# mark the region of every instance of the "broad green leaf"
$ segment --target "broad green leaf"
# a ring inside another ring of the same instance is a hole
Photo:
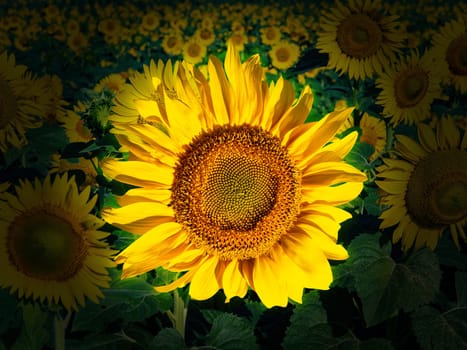
[[[150,349],[159,350],[182,350],[187,348],[183,339],[179,333],[175,329],[171,328],[164,328],[155,336],[150,345]]]
[[[252,327],[250,327],[247,321],[239,317],[232,314],[225,313],[218,316],[213,322],[212,327],[206,338],[204,346],[209,346],[213,349],[226,350],[253,350],[258,348]]]
[[[39,305],[35,304],[27,304],[22,306],[23,312],[23,326],[20,334],[18,338],[11,348],[11,350],[41,350],[47,342],[49,338],[49,334],[48,330],[51,326],[50,322],[47,322],[48,316],[45,312],[42,311]]]
[[[439,259],[440,264],[456,268],[457,269],[465,271],[467,270],[467,253],[458,250],[451,238],[450,235],[444,234],[440,239],[436,248],[436,253]]]
[[[445,312],[441,313],[436,309],[428,305],[417,310],[411,315],[414,333],[419,344],[423,350],[452,350],[467,349],[467,307],[455,307]]]
[[[247,299],[245,301],[245,305],[251,314],[251,319],[250,321],[252,325],[256,325],[256,324],[265,310],[267,309],[264,305],[264,304],[260,302],[251,301]]]
[[[371,265],[364,268],[357,266],[355,271],[356,289],[362,303],[364,316],[367,326],[373,326],[393,316],[401,309],[407,312],[412,311],[419,306],[431,302],[439,290],[441,274],[438,262],[434,253],[426,248],[413,253],[404,263],[396,263],[388,256],[384,256],[375,261]]]
[[[318,291],[311,291],[303,296],[302,304],[296,306],[290,320],[290,325],[287,329],[283,344],[285,348],[292,348],[301,344],[307,344],[308,340],[308,334],[315,325],[327,323],[327,317],[326,312],[320,300]]]
[[[157,312],[166,312],[172,305],[172,299],[170,294],[166,293],[157,293],[152,285],[150,284],[141,277],[115,281],[111,288],[103,290],[105,298],[101,300],[100,305],[89,303],[77,313],[72,326],[72,331],[85,330],[101,330],[107,324],[120,318],[128,322],[141,321],[151,316]]]
[[[332,267],[334,277],[332,286],[338,286],[346,288],[352,291],[355,289],[355,278],[354,274],[356,269],[363,272],[377,260],[383,257],[389,257],[391,250],[390,242],[382,246],[380,244],[381,233],[370,234],[364,233],[353,239],[347,249],[349,257],[346,261]]]

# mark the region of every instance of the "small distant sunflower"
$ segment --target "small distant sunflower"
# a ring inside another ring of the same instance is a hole
[[[273,45],[277,43],[281,40],[281,32],[279,27],[277,26],[268,26],[260,29],[261,38],[261,42],[264,44],[269,45]]]
[[[41,126],[46,112],[49,107],[49,103],[48,99],[40,98],[44,93],[41,82],[29,73],[26,66],[22,65],[16,65],[15,61],[15,57],[4,52],[0,56],[0,151],[5,151],[10,147],[14,147],[18,148],[24,146],[27,142],[25,135],[26,129],[36,128]]]
[[[85,124],[83,120],[75,111],[67,110],[65,114],[57,119],[58,122],[63,125],[65,132],[67,137],[70,142],[87,142],[91,141],[94,137],[91,131]]]
[[[361,119],[360,118],[359,126],[361,130],[360,141],[372,145],[374,148],[374,152],[369,158],[370,161],[372,161],[379,157],[386,149],[386,141],[387,137],[386,124],[382,119],[368,115],[368,113],[364,113]]]
[[[234,46],[236,50],[240,52],[244,50],[245,49],[245,45],[248,41],[248,39],[247,35],[243,32],[239,31],[240,32],[235,32],[229,37],[228,41],[230,41]]]
[[[271,59],[271,64],[275,67],[279,69],[285,70],[293,66],[297,61],[300,54],[299,46],[291,42],[285,41],[280,41],[273,45],[269,51],[269,55]]]
[[[404,135],[396,135],[397,141],[395,149],[400,159],[383,158],[384,164],[377,169],[379,173],[378,177],[383,179],[375,183],[386,193],[381,199],[381,203],[390,206],[379,218],[383,219],[380,228],[386,228],[396,225],[393,235],[393,242],[402,241],[402,247],[405,252],[413,246],[417,249],[426,246],[434,250],[441,235],[445,230],[449,230],[455,243],[459,248],[459,236],[467,242],[464,228],[467,216],[467,135],[464,130],[463,138],[452,119],[445,117],[438,122],[436,132],[426,124],[418,124],[418,135],[419,143]]]
[[[433,37],[433,55],[436,61],[435,65],[440,65],[443,70],[443,78],[453,83],[456,89],[463,93],[467,92],[467,41],[466,22],[463,20],[453,20],[444,25]]]
[[[183,49],[183,60],[192,64],[196,64],[202,62],[206,56],[207,52],[207,47],[200,42],[196,37],[192,37],[184,44]]]
[[[182,53],[184,42],[181,32],[175,31],[171,31],[163,36],[161,46],[165,53],[169,55],[178,55]]]
[[[216,39],[216,35],[213,29],[214,28],[204,27],[199,27],[195,32],[195,36],[197,40],[201,45],[208,46],[212,44],[215,40]]]
[[[77,54],[80,54],[84,49],[88,47],[89,43],[88,42],[88,38],[81,32],[76,32],[70,34],[67,39],[67,44],[70,49],[71,50]]]
[[[440,85],[441,79],[439,70],[433,64],[431,60],[431,54],[427,53],[421,56],[415,51],[411,55],[401,59],[398,63],[387,69],[381,76],[376,79],[376,85],[382,90],[376,101],[383,106],[383,116],[390,119],[390,123],[395,124],[403,123],[412,124],[422,121],[430,115],[431,105],[434,99],[440,97],[442,92]]]
[[[111,91],[115,94],[117,94],[122,91],[124,86],[125,86],[126,81],[122,75],[122,74],[117,73],[113,73],[105,77],[100,80],[99,81],[94,88],[94,91],[98,92],[102,91],[104,87]]]
[[[320,30],[317,34],[317,42],[316,46],[321,52],[329,54],[328,67],[348,74],[350,78],[361,79],[372,76],[375,72],[379,74],[396,58],[396,53],[403,45],[404,36],[401,31],[397,29],[397,16],[383,14],[381,0],[357,0],[350,2],[347,6],[336,0],[336,6],[321,14]]]
[[[22,181],[15,187],[16,195],[2,192],[0,203],[0,261],[3,270],[0,276],[0,286],[10,288],[11,293],[17,292],[20,298],[30,298],[51,304],[61,304],[67,309],[77,309],[77,305],[84,305],[86,297],[96,303],[103,295],[100,289],[108,287],[110,279],[107,269],[114,266],[112,259],[113,252],[103,240],[108,234],[98,230],[104,222],[90,213],[95,204],[97,197],[89,199],[90,186],[80,193],[73,178],[56,176],[53,181],[48,175],[42,183],[37,178],[34,182]]]
[[[229,41],[224,65],[215,57],[211,56],[208,63],[209,81],[193,67],[200,94],[171,100],[164,92],[167,116],[161,119],[166,132],[150,124],[125,124],[127,134],[131,135],[127,146],[132,157],[130,161],[106,159],[100,163],[105,176],[136,186],[117,199],[121,207],[103,209],[102,216],[109,224],[142,235],[118,255],[117,262],[123,264],[122,277],[135,276],[160,266],[184,274],[170,285],[156,287],[159,292],[166,292],[190,284],[189,292],[192,298],[200,300],[208,299],[220,289],[224,290],[227,301],[236,296],[243,297],[251,287],[267,307],[286,305],[289,298],[301,303],[304,288],[328,289],[333,277],[328,260],[347,259],[348,253],[337,241],[340,223],[351,217],[349,213],[336,207],[356,197],[362,189],[367,176],[343,161],[359,136],[354,132],[342,139],[334,139],[335,132],[351,112],[352,108],[329,114],[317,122],[304,124],[312,106],[312,93],[307,86],[296,100],[292,84],[282,78],[268,86],[264,79],[259,54],[242,63],[233,45]],[[190,82],[188,71],[185,76],[178,78],[181,86]],[[121,140],[123,133],[116,136]]]
[[[146,31],[151,32],[155,30],[159,26],[161,17],[159,13],[155,12],[150,12],[146,14],[142,17],[141,23],[141,27]]]

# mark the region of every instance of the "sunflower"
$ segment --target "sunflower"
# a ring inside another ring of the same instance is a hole
[[[462,20],[454,20],[449,22],[442,27],[439,32],[433,36],[433,55],[436,61],[435,65],[440,65],[443,71],[443,77],[448,81],[452,82],[457,90],[463,93],[467,92],[467,61],[466,57],[467,47],[467,34],[465,21],[461,19]]]
[[[306,87],[297,100],[291,83],[282,78],[268,86],[264,80],[259,55],[255,55],[242,64],[233,44],[229,41],[224,66],[216,57],[210,57],[208,64],[209,81],[193,67],[197,87],[190,87],[185,90],[200,93],[173,100],[163,91],[167,115],[161,119],[167,133],[150,124],[126,124],[126,133],[116,134],[120,141],[127,134],[131,161],[104,159],[100,165],[106,177],[137,186],[118,198],[120,208],[105,208],[101,214],[109,224],[142,235],[118,255],[117,262],[123,264],[122,277],[134,276],[159,267],[184,274],[170,285],[156,287],[159,292],[166,292],[190,284],[189,292],[192,298],[200,300],[208,299],[220,289],[224,290],[227,301],[236,296],[243,297],[251,287],[267,307],[287,304],[289,298],[301,303],[303,288],[327,289],[333,279],[328,259],[341,260],[348,257],[346,250],[336,242],[340,223],[352,216],[336,206],[347,202],[359,195],[366,177],[360,171],[342,161],[354,144],[358,135],[354,132],[342,139],[333,139],[337,130],[353,109],[330,113],[317,122],[304,124],[312,105],[311,88]],[[186,73],[182,85],[190,81]]]
[[[380,227],[384,229],[396,225],[393,235],[393,242],[401,241],[403,250],[407,251],[414,245],[416,249],[426,246],[434,250],[441,235],[445,230],[449,230],[455,243],[459,247],[459,236],[467,242],[464,227],[466,221],[467,211],[467,137],[465,131],[462,139],[459,131],[451,117],[443,117],[437,124],[435,131],[426,124],[418,124],[418,143],[404,135],[397,135],[397,141],[395,149],[401,159],[387,159],[383,158],[384,164],[377,169],[382,180],[375,183],[386,193],[381,199],[381,203],[389,206],[379,218],[383,219]]]
[[[277,26],[268,26],[260,29],[260,33],[261,41],[264,44],[269,45],[273,45],[279,42],[281,38],[281,31],[279,27]]]
[[[369,160],[372,161],[379,157],[385,150],[386,146],[386,141],[387,137],[386,126],[385,122],[382,119],[372,116],[365,112],[360,120],[359,125],[361,130],[360,141],[369,144],[373,146],[374,150],[373,154],[370,155]]]
[[[404,123],[411,124],[422,121],[430,115],[431,105],[433,101],[441,96],[441,89],[440,85],[441,79],[440,72],[432,62],[431,57],[431,53],[426,53],[420,57],[417,51],[413,51],[411,55],[401,58],[399,62],[376,79],[376,85],[382,90],[377,98],[377,103],[383,106],[383,110],[382,115],[390,120],[392,124]]]
[[[124,86],[125,86],[126,81],[124,77],[123,77],[121,73],[113,73],[103,78],[94,86],[93,90],[97,92],[101,92],[105,86],[105,88],[106,88],[115,94],[117,94],[122,91]]]
[[[52,157],[51,165],[49,171],[50,174],[58,173],[61,174],[72,171],[81,171],[84,176],[84,180],[81,186],[83,187],[88,186],[95,186],[97,183],[96,178],[98,174],[95,166],[98,162],[97,158],[89,159],[83,158],[71,159],[61,158],[61,156],[55,153]]]
[[[184,61],[194,64],[201,63],[205,57],[207,53],[207,49],[206,45],[202,44],[200,40],[199,41],[195,35],[185,42],[182,53]]]
[[[296,63],[300,54],[299,46],[291,42],[285,41],[280,41],[273,45],[269,51],[269,55],[271,59],[271,64],[275,67],[279,69],[285,70],[291,67]]]
[[[64,115],[58,117],[57,120],[64,128],[67,137],[70,142],[87,142],[91,141],[94,137],[90,129],[85,125],[84,121],[75,111],[67,110]]]
[[[53,180],[48,175],[43,182],[37,179],[33,182],[22,181],[15,187],[16,195],[5,193],[0,194],[4,200],[0,202],[0,262],[3,270],[0,276],[0,286],[10,288],[11,293],[17,292],[20,298],[30,298],[51,304],[61,304],[67,309],[77,309],[77,305],[84,305],[86,297],[97,303],[99,297],[103,297],[100,287],[108,287],[110,279],[107,268],[113,267],[112,252],[103,240],[108,234],[98,230],[104,222],[90,213],[96,202],[96,196],[89,200],[90,186],[79,193],[74,179],[64,175]]]
[[[41,88],[43,83],[27,72],[27,66],[15,64],[15,57],[4,52],[0,56],[0,151],[6,151],[10,146],[18,148],[25,145],[27,141],[25,134],[26,129],[36,128],[41,126],[49,106],[49,98],[44,98],[44,92]]]
[[[404,36],[397,26],[397,16],[382,14],[381,0],[356,0],[351,2],[346,6],[339,1],[336,2],[336,6],[321,15],[320,29],[317,34],[317,42],[316,46],[321,52],[329,54],[328,67],[335,69],[341,73],[346,72],[350,78],[361,79],[372,76],[375,72],[379,74],[396,58],[396,53],[403,44]]]

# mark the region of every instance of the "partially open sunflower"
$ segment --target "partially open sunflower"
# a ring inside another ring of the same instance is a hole
[[[462,136],[451,118],[442,118],[437,124],[435,132],[426,124],[418,124],[418,135],[419,143],[404,135],[397,135],[398,142],[395,147],[400,159],[384,158],[384,165],[378,168],[380,181],[375,182],[385,193],[380,201],[390,207],[379,216],[383,220],[380,227],[387,228],[396,225],[393,235],[393,242],[402,241],[402,250],[407,251],[413,247],[417,249],[426,246],[433,250],[437,245],[439,239],[445,230],[450,232],[455,244],[459,247],[459,237],[467,241],[464,229],[467,216],[467,135]]]
[[[117,137],[124,142],[130,153],[130,161],[107,159],[101,163],[104,174],[119,181],[137,186],[119,198],[120,208],[106,208],[102,213],[104,219],[115,226],[142,235],[118,255],[117,262],[123,264],[122,277],[134,276],[161,266],[168,270],[180,272],[179,278],[169,285],[156,287],[158,291],[165,292],[190,284],[189,292],[192,298],[200,300],[208,299],[222,288],[228,300],[236,296],[244,297],[250,286],[267,307],[287,305],[289,299],[301,302],[303,288],[328,289],[333,277],[328,259],[341,260],[349,256],[343,246],[337,244],[339,224],[352,216],[344,210],[336,207],[356,197],[362,189],[365,175],[342,160],[353,146],[358,135],[354,132],[342,139],[335,139],[334,135],[351,112],[351,108],[329,114],[317,122],[304,124],[312,105],[312,92],[307,86],[297,100],[291,84],[281,78],[270,86],[264,81],[259,56],[255,55],[242,64],[235,48],[229,44],[224,65],[214,56],[208,62],[209,81],[196,69],[184,71],[179,86],[196,80],[196,86],[184,87],[183,98],[171,99],[164,93],[166,117],[161,117],[163,128],[147,124],[127,124],[125,130],[117,129]]]

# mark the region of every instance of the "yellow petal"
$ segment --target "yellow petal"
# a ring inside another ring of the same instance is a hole
[[[264,305],[268,308],[275,306],[280,306],[284,307],[287,305],[288,301],[287,287],[284,280],[277,278],[283,276],[277,276],[274,269],[275,265],[270,257],[264,255],[256,258],[254,262],[253,275],[255,290]]]
[[[222,285],[227,301],[236,296],[243,298],[247,292],[248,288],[247,284],[240,271],[239,264],[238,260],[231,260],[227,265],[223,273],[222,280]]]
[[[356,183],[351,182],[336,186],[309,188],[303,189],[302,192],[303,200],[304,202],[320,204],[339,205],[344,204],[350,201],[355,198],[359,195],[363,188],[363,183],[361,182]]]
[[[192,298],[196,300],[204,300],[208,299],[214,295],[219,289],[219,285],[216,278],[215,274],[215,270],[219,261],[217,257],[212,256],[207,259],[201,265],[196,271],[192,278],[190,286],[189,293]]]
[[[217,124],[221,125],[228,124],[230,119],[230,102],[231,104],[230,88],[226,78],[222,64],[216,57],[212,56],[209,60],[208,65],[210,91],[211,93],[212,103]]]
[[[107,208],[102,211],[102,216],[108,223],[112,224],[116,223],[125,224],[129,223],[146,218],[151,217],[167,217],[174,218],[174,212],[172,208],[166,205],[155,202],[136,202],[123,207],[117,208]]]
[[[303,186],[309,185],[313,186],[322,185],[329,185],[341,182],[352,182],[365,181],[367,180],[367,176],[353,166],[343,162],[323,162],[318,164],[313,164],[302,169],[303,173],[302,182]]]

